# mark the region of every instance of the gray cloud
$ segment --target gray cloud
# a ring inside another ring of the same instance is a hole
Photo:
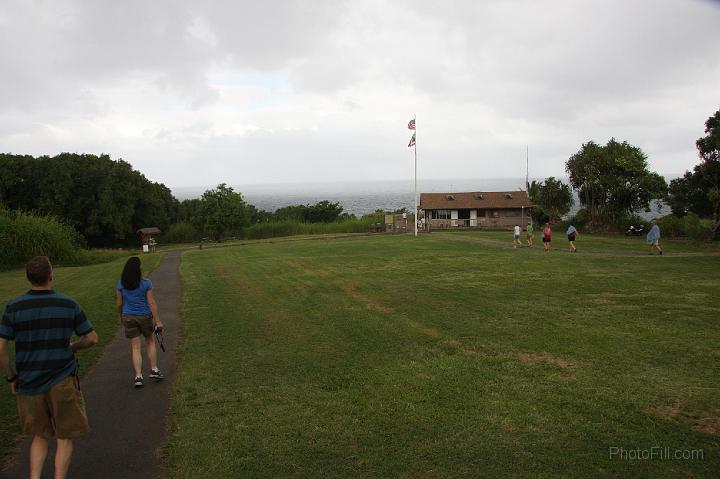
[[[589,139],[605,143],[612,135],[642,147],[650,156],[651,166],[663,172],[682,172],[696,161],[694,142],[702,133],[703,121],[720,106],[720,28],[720,3],[700,0],[628,1],[436,1],[418,0],[350,2],[330,1],[205,2],[185,1],[7,1],[0,6],[0,144],[5,151],[36,154],[63,151],[105,151],[128,160],[152,178],[169,184],[218,183],[397,178],[407,176],[409,133],[404,127],[409,115],[417,112],[422,173],[428,177],[516,176],[529,143],[537,175],[562,174],[564,160]]]

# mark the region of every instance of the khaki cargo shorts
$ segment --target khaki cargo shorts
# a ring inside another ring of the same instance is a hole
[[[154,327],[153,325],[152,316],[132,316],[122,315],[122,321],[125,331],[125,337],[131,339],[140,336],[141,334],[145,337],[149,337],[152,335]]]
[[[76,376],[68,376],[44,393],[33,395],[17,395],[17,408],[23,434],[42,436],[49,439],[53,436],[62,439],[72,439],[90,431],[87,417],[84,398],[79,388],[79,383]]]

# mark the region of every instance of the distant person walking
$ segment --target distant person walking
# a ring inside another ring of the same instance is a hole
[[[116,298],[116,305],[121,316],[121,321],[124,327],[126,338],[131,339],[131,358],[135,376],[133,383],[135,387],[143,387],[141,340],[141,335],[145,338],[146,350],[150,367],[149,378],[161,381],[164,377],[158,368],[157,361],[157,351],[152,334],[156,330],[162,330],[163,326],[159,316],[153,293],[151,280],[142,277],[140,258],[131,256],[126,263],[122,272],[121,278],[117,285]]]
[[[526,238],[528,246],[529,248],[533,247],[534,235],[534,230],[531,222],[530,221],[527,225],[526,232]]]
[[[46,256],[32,258],[26,265],[26,275],[31,285],[30,291],[9,301],[5,307],[0,325],[0,365],[10,386],[11,392],[16,395],[18,414],[23,434],[33,435],[30,451],[30,478],[40,478],[48,452],[49,438],[56,436],[55,478],[65,479],[70,464],[73,450],[73,439],[89,431],[84,399],[79,387],[78,366],[74,353],[97,344],[98,336],[79,304],[71,298],[56,292],[52,289],[53,277],[52,265]],[[15,373],[10,365],[8,346],[8,341],[15,341]],[[79,336],[79,340],[69,342],[73,333]]]
[[[579,235],[579,234],[576,228],[572,225],[570,225],[566,232],[570,247],[570,252],[576,253],[577,249],[575,243],[576,239]]]
[[[650,230],[647,235],[647,241],[650,248],[650,253],[648,254],[653,254],[654,249],[658,249],[657,250],[661,256],[663,252],[660,246],[660,229],[657,224],[657,220],[653,219],[651,222],[652,226]]]
[[[513,246],[515,249],[519,245],[521,245],[520,237],[521,235],[521,229],[519,225],[515,225],[514,228],[514,233]]]
[[[549,252],[551,247],[551,240],[552,232],[549,221],[545,226],[543,230],[542,236],[542,240],[545,252]]]

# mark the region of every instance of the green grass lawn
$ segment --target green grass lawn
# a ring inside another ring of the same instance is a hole
[[[647,256],[643,238],[581,236],[576,256],[563,252],[566,244],[556,232],[556,250],[546,255],[541,248],[512,250],[510,233],[434,233],[416,238],[404,235],[251,245],[186,252],[183,257],[183,343],[174,391],[171,438],[165,453],[169,478],[223,477],[716,477],[720,467],[720,304],[717,247],[698,248],[686,242],[664,242],[666,256]],[[609,455],[612,447],[633,451],[657,446],[680,450],[702,450],[703,460],[625,460]]]
[[[126,259],[131,255],[127,253],[119,259],[106,263],[80,267],[60,267],[54,268],[55,283],[54,290],[74,297],[81,305],[98,333],[100,340],[98,345],[88,350],[81,351],[77,355],[81,365],[81,373],[85,373],[93,365],[105,346],[117,331],[119,323],[115,303],[115,288]],[[4,383],[0,396],[0,465],[7,454],[11,453],[20,431],[18,424],[14,398],[9,392],[9,387]],[[25,269],[0,272],[0,302],[3,306],[10,299],[31,289],[25,277]],[[142,256],[143,273],[148,274],[160,263],[162,253]],[[10,342],[10,349],[14,352],[14,343]]]

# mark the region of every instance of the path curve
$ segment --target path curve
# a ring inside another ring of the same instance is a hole
[[[160,450],[167,440],[171,385],[176,371],[176,356],[180,326],[179,309],[181,294],[179,271],[181,251],[173,251],[168,253],[150,276],[162,321],[167,329],[164,335],[165,353],[158,350],[159,366],[166,380],[156,383],[146,380],[146,386],[136,390],[132,384],[133,375],[130,359],[130,345],[121,330],[107,346],[100,359],[83,379],[82,385],[91,432],[75,441],[75,447],[68,477],[82,479],[158,478],[161,474]],[[21,445],[13,465],[0,476],[10,478],[28,478],[28,461],[29,439],[25,439]],[[52,441],[43,477],[50,478],[54,453],[54,441]],[[144,360],[144,374],[147,379],[148,364]]]

